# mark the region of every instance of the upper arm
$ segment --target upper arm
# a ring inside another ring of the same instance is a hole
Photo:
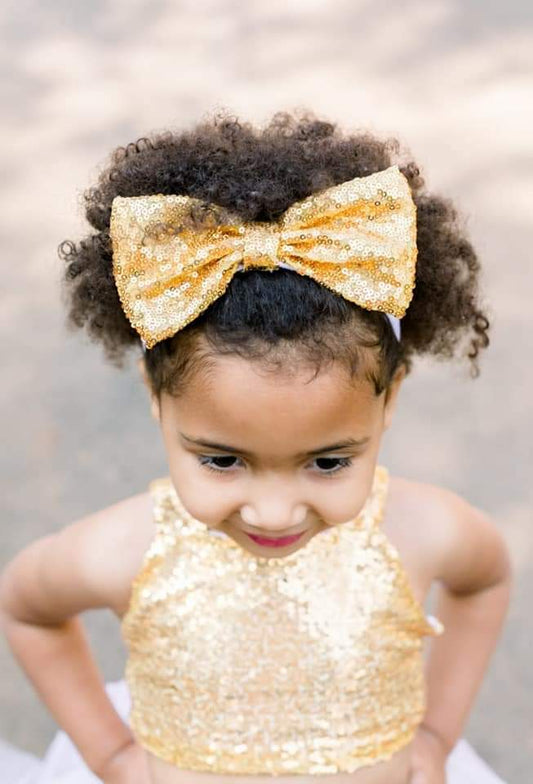
[[[56,533],[37,539],[19,553],[7,566],[1,576],[1,602],[4,609],[17,619],[30,623],[58,623],[84,610],[101,607],[116,607],[128,593],[152,534],[152,502],[149,491],[128,498],[70,524]]]
[[[492,519],[482,511],[451,491],[434,486],[425,485],[431,497],[424,525],[427,529],[428,556],[431,560],[434,579],[440,580],[452,593],[469,593],[488,588],[511,574],[512,570],[508,548],[503,536]]]

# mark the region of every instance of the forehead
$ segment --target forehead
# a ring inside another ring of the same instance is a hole
[[[300,363],[277,370],[268,369],[262,364],[234,356],[217,356],[210,361],[208,369],[194,375],[178,398],[163,395],[162,404],[165,412],[190,435],[196,436],[216,433],[220,439],[238,437],[243,446],[255,441],[279,439],[286,434],[300,444],[309,441],[313,447],[321,437],[327,437],[334,433],[346,436],[348,426],[352,436],[367,435],[381,412],[382,400],[376,396],[372,385],[367,379],[350,379],[346,370],[340,363],[331,363],[316,373],[315,369]]]

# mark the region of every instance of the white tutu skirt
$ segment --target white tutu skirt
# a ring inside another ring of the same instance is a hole
[[[48,749],[42,761],[32,756],[0,745],[0,767],[3,775],[1,780],[2,784],[102,784],[87,767],[69,738],[63,731],[58,731]],[[455,745],[446,762],[446,784],[506,784],[477,753],[466,739],[462,738]],[[125,680],[106,683],[106,690],[120,716],[127,723],[130,709],[130,696]]]

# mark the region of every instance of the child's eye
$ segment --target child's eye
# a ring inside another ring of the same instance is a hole
[[[324,471],[321,473],[331,474],[336,473],[344,468],[349,467],[352,463],[352,459],[345,457],[320,457],[315,459],[317,463],[321,461],[326,463],[326,468],[328,468],[328,463],[331,470]],[[331,463],[336,464],[336,466],[332,466]]]
[[[199,462],[209,470],[221,473],[226,473],[232,470],[236,466],[231,462],[240,459],[231,455],[218,456],[198,455]],[[352,458],[342,457],[319,457],[312,462],[322,463],[322,469],[318,472],[326,476],[335,474],[344,468],[350,466],[352,462]],[[217,465],[215,461],[223,464]]]
[[[223,463],[227,461],[237,460],[238,458],[230,455],[224,456],[215,456],[199,455],[198,457],[200,464],[206,467],[207,469],[221,473],[226,472],[235,466],[229,465],[218,466],[214,464],[214,461],[220,461]]]

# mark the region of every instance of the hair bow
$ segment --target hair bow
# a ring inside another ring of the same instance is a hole
[[[413,295],[417,254],[416,241],[416,209],[407,180],[396,165],[382,171],[335,185],[292,204],[276,222],[249,222],[211,203],[208,208],[225,217],[221,224],[196,227],[190,225],[191,208],[202,208],[206,203],[194,197],[162,194],[113,198],[110,226],[113,254],[113,272],[122,307],[129,321],[149,348],[183,328],[223,294],[237,270],[256,267],[274,270],[281,265],[307,276],[361,307],[403,317]]]

